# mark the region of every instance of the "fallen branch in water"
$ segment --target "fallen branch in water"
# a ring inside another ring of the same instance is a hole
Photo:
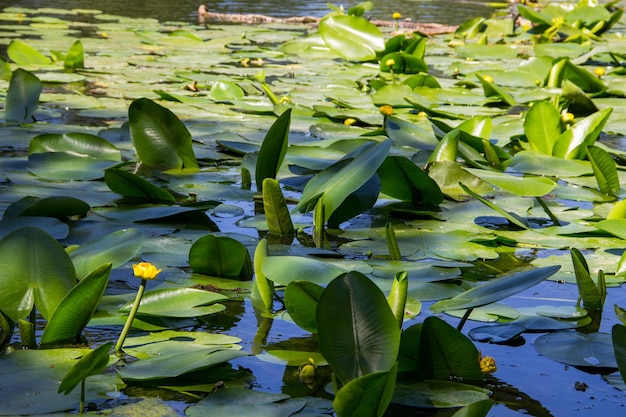
[[[280,18],[265,15],[253,14],[227,14],[210,12],[204,4],[198,7],[198,18],[200,23],[213,22],[222,22],[248,24],[283,23],[284,24],[301,24],[313,26],[317,26],[321,18],[309,16]],[[401,29],[411,29],[427,35],[434,35],[454,32],[458,26],[449,25],[434,23],[420,23],[409,20],[392,21],[372,20],[371,22],[376,25],[382,27],[397,27]]]

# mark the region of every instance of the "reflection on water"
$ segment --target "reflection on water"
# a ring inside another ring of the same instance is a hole
[[[109,0],[105,1],[85,0],[0,0],[0,8],[12,6],[29,8],[98,9],[106,13],[134,17],[148,17],[166,21],[196,22],[196,9],[203,2],[207,5],[210,11],[222,13],[245,13],[264,14],[281,17],[310,15],[320,17],[329,11],[326,0],[297,0],[293,1],[273,0],[260,1],[242,0],[182,0],[178,1],[164,0]],[[374,1],[375,8],[371,15],[376,19],[389,19],[392,13],[399,12],[405,17],[421,22],[431,22],[451,24],[458,24],[477,16],[489,16],[494,12],[493,3],[485,0],[395,0],[389,1]],[[358,0],[343,3],[346,8],[358,3]],[[342,4],[341,2],[330,1],[334,4]]]

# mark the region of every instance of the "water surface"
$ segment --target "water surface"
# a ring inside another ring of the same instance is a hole
[[[132,17],[146,17],[155,18],[161,21],[172,21],[195,22],[197,18],[197,9],[203,0],[183,0],[179,1],[161,0],[109,0],[105,1],[85,0],[0,0],[0,8],[12,6],[30,8],[94,9],[101,10],[106,13]],[[487,17],[494,13],[493,2],[482,0],[393,0],[391,1],[374,1],[375,8],[371,15],[374,19],[390,19],[391,13],[400,12],[404,18],[410,18],[416,21],[452,24],[459,24],[473,17],[481,16]],[[291,1],[269,0],[260,2],[251,0],[204,0],[210,11],[222,13],[246,13],[263,14],[280,17],[309,15],[320,17],[329,11],[326,0],[295,0]],[[360,2],[355,0],[343,4],[346,8]],[[340,6],[342,2],[331,1]]]

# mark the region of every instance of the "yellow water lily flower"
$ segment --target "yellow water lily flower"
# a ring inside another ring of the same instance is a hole
[[[349,126],[350,126],[354,125],[357,121],[356,119],[352,118],[348,118],[344,120],[344,125]]]
[[[396,20],[400,19],[402,17],[401,13],[397,12],[395,12],[392,14],[392,18]]]
[[[393,113],[393,107],[392,107],[388,105],[384,105],[379,108],[380,113],[384,115],[385,116],[391,116]]]
[[[156,268],[155,266],[148,262],[141,262],[138,264],[132,264],[134,276],[147,280],[152,280],[156,278],[156,277],[162,270]]]
[[[395,60],[391,58],[392,59],[387,59],[385,62],[385,64],[386,66],[391,67],[394,65],[395,65]]]
[[[497,368],[496,363],[494,358],[490,356],[482,356],[482,353],[479,353],[479,363],[480,369],[483,374],[489,374],[493,373],[497,371]]]
[[[301,364],[298,369],[298,374],[302,382],[307,383],[305,384],[310,384],[314,382],[316,377],[317,366],[313,358],[308,358],[308,361]]]
[[[606,71],[605,70],[603,67],[596,67],[593,72],[596,76],[601,77],[605,74]]]
[[[493,77],[489,75],[485,75],[484,77],[483,75],[483,78],[486,82],[493,83],[494,81]]]

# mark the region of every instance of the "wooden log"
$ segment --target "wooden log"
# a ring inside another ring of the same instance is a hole
[[[198,9],[198,18],[200,23],[217,22],[223,23],[254,24],[280,23],[285,24],[299,24],[308,25],[313,27],[319,25],[320,18],[311,16],[280,18],[265,15],[255,14],[229,14],[210,12],[205,5],[200,5]],[[371,22],[380,27],[398,27],[399,29],[412,30],[428,35],[434,35],[454,32],[458,26],[449,25],[434,23],[420,23],[405,19],[405,20],[394,21],[372,20]]]

